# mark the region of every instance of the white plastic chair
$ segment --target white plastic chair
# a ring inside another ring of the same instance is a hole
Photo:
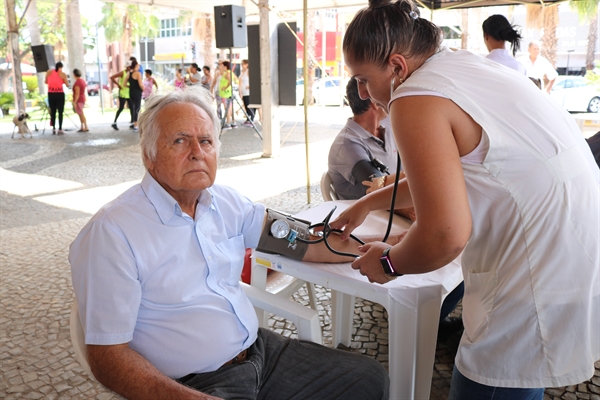
[[[332,201],[339,200],[335,190],[332,185],[331,179],[327,171],[325,171],[322,176],[320,183],[320,185],[322,196],[325,201]]]
[[[308,308],[290,300],[284,299],[277,295],[269,293],[246,284],[242,282],[239,282],[247,296],[255,308],[269,312],[280,316],[292,322],[296,326],[298,333],[298,339],[322,344],[322,340],[321,329],[318,312],[314,309]],[[72,306],[70,317],[70,331],[71,339],[76,358],[79,362],[84,370],[92,380],[96,380],[92,373],[91,369],[87,360],[87,351],[85,341],[85,335],[79,315],[77,303],[75,300]]]

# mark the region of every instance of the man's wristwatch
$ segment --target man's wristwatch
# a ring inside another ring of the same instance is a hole
[[[395,279],[398,277],[403,275],[404,274],[397,273],[395,270],[389,257],[389,251],[390,251],[392,247],[388,247],[390,248],[385,249],[382,254],[380,258],[380,261],[386,276],[390,281]]]

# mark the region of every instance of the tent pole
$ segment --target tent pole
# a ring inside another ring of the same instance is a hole
[[[304,124],[305,136],[306,158],[306,167],[307,189],[307,203],[311,204],[310,181],[309,158],[309,147],[308,124],[308,63],[307,56],[308,58],[307,43],[307,28],[308,18],[307,14],[308,10],[307,4],[307,0],[303,0],[303,28],[304,34],[303,57],[303,68],[304,90]]]

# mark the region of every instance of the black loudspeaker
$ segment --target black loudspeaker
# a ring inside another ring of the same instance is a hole
[[[277,25],[278,65],[277,64],[279,84],[278,86],[279,98],[279,105],[296,105],[296,39],[285,24],[282,23]],[[248,50],[250,94],[250,104],[261,104],[261,98],[260,49],[260,37],[258,25],[248,25]],[[294,30],[296,29],[296,23],[289,23],[290,27]],[[259,88],[255,91],[253,88]]]
[[[279,105],[296,105],[296,70],[297,66],[296,47],[296,39],[290,28],[296,33],[296,23],[288,23],[289,28],[283,22],[277,25],[278,39],[278,58],[279,100]]]
[[[247,45],[247,31],[245,19],[245,8],[241,6],[229,5],[224,6],[215,6],[214,9],[216,47],[220,49],[235,48],[245,48]]]
[[[49,45],[36,45],[31,47],[35,65],[35,67],[38,73],[45,72],[55,67],[55,62],[54,55],[53,46]]]

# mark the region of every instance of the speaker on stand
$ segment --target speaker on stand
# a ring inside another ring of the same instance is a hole
[[[55,64],[53,46],[49,45],[34,45],[36,46],[31,46],[33,58],[34,58],[35,67],[38,73],[46,72],[50,69],[54,68]]]
[[[233,71],[232,48],[243,48],[247,47],[247,30],[245,18],[245,7],[232,5],[216,6],[214,8],[216,47],[220,49],[228,49],[229,51],[231,97],[227,104],[221,127],[223,129],[229,111],[231,106],[232,118],[234,118],[233,105],[234,99],[243,112],[247,120],[250,120],[255,131],[262,140],[262,136],[248,116],[245,109],[235,95],[233,88]]]

